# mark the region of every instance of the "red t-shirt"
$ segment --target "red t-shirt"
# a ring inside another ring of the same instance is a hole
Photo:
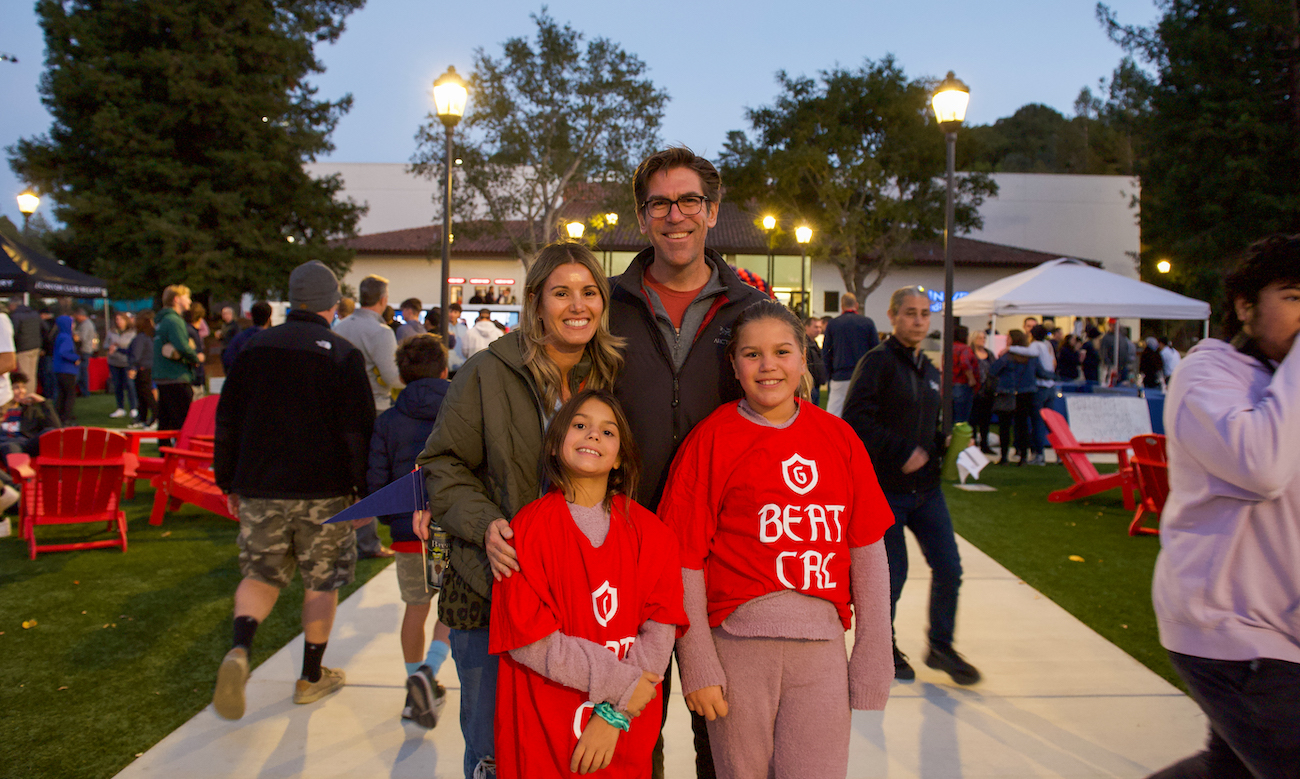
[[[672,323],[676,329],[680,330],[685,311],[694,302],[705,285],[695,289],[686,291],[680,291],[674,290],[655,281],[647,270],[643,277],[645,284],[655,291],[666,310]]]
[[[502,656],[498,672],[495,741],[497,775],[504,779],[523,776],[534,777],[570,777],[570,759],[593,708],[587,693],[558,684],[514,661],[506,652],[538,641],[556,631],[604,645],[623,660],[646,620],[678,626],[679,637],[687,626],[676,538],[654,514],[622,496],[615,499],[607,538],[595,548],[573,521],[561,492],[553,491],[522,509],[511,522],[521,572],[494,584],[488,649]],[[652,750],[659,734],[662,707],[652,702],[633,720],[630,732],[621,733],[611,766],[592,775],[602,777],[641,777],[650,775]]]
[[[758,425],[738,412],[738,401],[722,406],[692,431],[675,458],[659,509],[660,517],[679,537],[683,567],[705,571],[710,627],[718,627],[741,603],[787,588],[834,603],[846,630],[850,627],[849,550],[876,542],[895,521],[863,444],[847,423],[807,402],[799,401],[799,417],[785,430]]]

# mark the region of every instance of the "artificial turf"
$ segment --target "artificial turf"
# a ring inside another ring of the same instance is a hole
[[[0,706],[5,725],[0,745],[0,777],[109,777],[205,707],[210,700],[217,665],[229,647],[232,595],[239,580],[234,523],[190,506],[168,516],[160,528],[146,523],[154,493],[141,481],[135,499],[124,504],[129,518],[128,552],[112,549],[42,554],[35,562],[27,559],[26,544],[16,537],[0,539]],[[999,490],[986,494],[945,489],[957,532],[1028,583],[1166,679],[1181,686],[1159,644],[1150,599],[1151,573],[1159,544],[1157,537],[1130,537],[1125,533],[1130,517],[1117,490],[1067,504],[1048,503],[1047,492],[1070,484],[1062,467],[988,467],[979,480]],[[252,660],[256,666],[300,633],[301,583],[294,582],[258,632]],[[109,420],[113,399],[100,394],[77,401],[80,424],[124,428],[126,420]],[[356,583],[340,593],[344,597],[381,570],[388,561],[368,560],[359,563]],[[41,538],[95,532],[93,525],[40,529]]]
[[[1159,548],[1159,537],[1150,535],[1131,537],[1126,532],[1134,512],[1124,508],[1118,489],[1087,498],[1065,503],[1048,503],[1047,493],[1071,485],[1070,478],[1062,466],[1026,467],[989,465],[981,474],[980,482],[996,487],[998,492],[968,492],[949,487],[944,488],[956,531],[1007,569],[1165,679],[1185,690],[1160,643],[1151,598],[1152,571]],[[1100,466],[1099,471],[1114,471],[1114,466]]]
[[[47,553],[29,561],[25,542],[15,536],[0,539],[0,702],[4,725],[0,748],[0,777],[110,777],[209,704],[217,666],[230,645],[232,596],[239,581],[235,523],[189,505],[167,516],[159,528],[147,524],[154,491],[139,481],[135,499],[123,502],[128,518],[128,550],[109,549]],[[258,631],[252,661],[256,666],[300,633],[301,582],[296,579]],[[124,421],[107,419],[115,404],[103,394],[77,400],[79,424],[123,428]],[[105,537],[102,524],[38,528],[40,539]],[[343,598],[382,569],[388,560],[361,560],[355,583],[341,592]]]

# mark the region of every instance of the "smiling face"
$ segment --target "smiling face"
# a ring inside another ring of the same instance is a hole
[[[567,263],[559,266],[548,276],[542,289],[538,309],[548,348],[560,352],[581,352],[595,335],[605,304],[596,280],[584,265],[577,263]]]
[[[795,400],[805,368],[805,360],[798,337],[788,322],[765,317],[746,324],[736,335],[736,347],[731,359],[735,374],[743,389],[747,402],[754,411],[774,421],[783,421],[795,412]]]
[[[641,204],[637,204],[637,217],[641,233],[647,236],[655,250],[655,262],[661,262],[677,270],[685,269],[694,263],[704,263],[705,238],[709,229],[717,224],[718,203],[706,202],[703,209],[695,216],[683,216],[677,206],[671,206],[667,215],[661,218],[651,218]],[[659,199],[673,200],[690,195],[703,196],[705,192],[701,177],[695,172],[683,166],[662,170],[652,175],[647,181],[646,200]]]
[[[1256,339],[1265,355],[1274,360],[1281,361],[1290,352],[1300,330],[1300,283],[1288,282],[1276,282],[1265,287],[1260,291],[1258,302],[1251,305],[1242,296],[1236,299],[1236,312],[1243,325],[1243,330],[1247,335]]]
[[[572,418],[566,431],[558,455],[561,464],[571,479],[595,478],[608,475],[610,471],[621,466],[621,438],[618,424],[612,409],[599,399],[591,398],[582,404]]]
[[[929,332],[931,317],[930,303],[927,297],[916,295],[907,295],[900,300],[897,310],[887,311],[893,330],[893,336],[908,348],[916,348]]]

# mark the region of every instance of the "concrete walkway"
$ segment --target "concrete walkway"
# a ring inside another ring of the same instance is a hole
[[[915,682],[895,685],[885,713],[854,712],[850,777],[1142,777],[1200,748],[1207,730],[1202,714],[1187,697],[960,538],[965,571],[958,630],[958,648],[984,672],[985,681],[966,689],[923,665],[928,569],[914,546],[910,579],[898,609],[899,646],[912,657],[919,676]],[[450,691],[443,722],[431,732],[398,719],[406,690],[397,633],[402,611],[394,573],[390,567],[341,604],[325,664],[345,668],[349,685],[335,696],[312,705],[294,706],[289,697],[301,666],[301,637],[256,669],[248,684],[248,710],[242,721],[227,722],[207,708],[119,773],[123,777],[397,777],[455,779],[461,776],[462,746],[456,717],[459,701],[455,670],[449,661],[438,676]],[[679,693],[674,695],[666,728],[667,777],[694,777],[689,715]]]

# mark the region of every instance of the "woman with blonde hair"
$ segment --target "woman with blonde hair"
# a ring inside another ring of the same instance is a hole
[[[497,658],[487,652],[492,583],[519,570],[510,540],[510,521],[521,508],[542,496],[539,474],[544,430],[560,405],[580,389],[611,389],[622,363],[622,340],[610,334],[608,311],[610,288],[596,257],[583,244],[560,241],[540,250],[526,277],[520,326],[468,359],[455,376],[425,450],[416,461],[425,471],[430,510],[413,523],[418,536],[427,537],[430,518],[450,536],[451,552],[438,609],[439,619],[451,628],[451,646],[461,685],[461,727],[465,742],[464,776],[470,779],[479,763],[492,766]]]

